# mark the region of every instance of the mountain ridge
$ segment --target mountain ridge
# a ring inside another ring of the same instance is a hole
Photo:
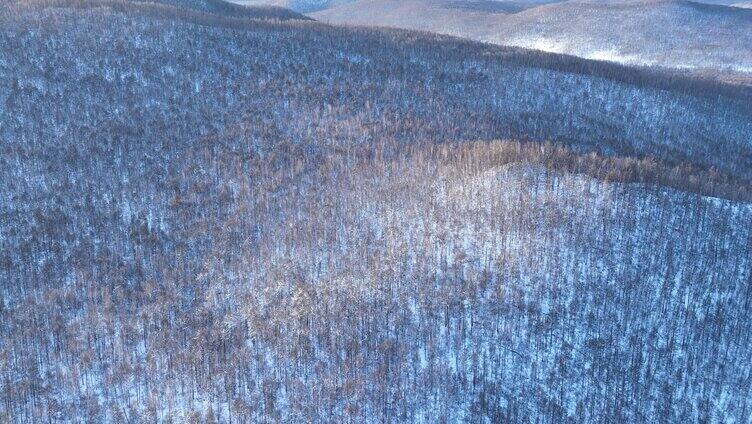
[[[18,7],[30,8],[34,7],[83,8],[109,7],[124,12],[133,12],[139,10],[143,13],[157,14],[161,12],[171,11],[172,17],[176,16],[175,12],[180,11],[192,13],[195,18],[201,14],[212,15],[230,19],[242,19],[277,20],[281,21],[292,20],[310,21],[311,18],[284,8],[273,6],[244,6],[224,0],[5,0],[9,4]]]

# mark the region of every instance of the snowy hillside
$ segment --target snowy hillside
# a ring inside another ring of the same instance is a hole
[[[684,1],[567,1],[505,13],[494,10],[489,12],[479,8],[457,8],[454,3],[436,0],[359,0],[342,6],[327,9],[310,15],[321,21],[340,24],[373,25],[425,30],[504,45],[512,45],[552,52],[569,54],[591,59],[604,60],[629,64],[701,70],[707,69],[733,73],[752,74],[752,13],[739,8]]]
[[[98,0],[4,2],[0,14],[0,316],[0,422],[187,423],[324,422],[603,422],[748,422],[752,416],[752,186],[752,91],[747,87],[672,74],[402,30],[344,28],[309,21],[288,10],[231,6],[214,0],[156,3]]]
[[[445,0],[444,3],[448,6],[463,9],[476,9],[488,11],[517,11],[542,4],[553,3],[561,0],[516,0],[508,1],[486,0]],[[257,6],[261,5],[282,6],[303,13],[309,13],[316,12],[355,2],[357,0],[233,0],[233,3],[247,5]],[[404,3],[410,3],[411,0],[405,0]],[[395,2],[395,6],[400,5]]]
[[[542,7],[536,10],[512,17],[506,22],[499,38],[509,44],[577,55],[583,57],[628,63],[686,68],[700,68],[721,69],[752,73],[752,13],[736,8],[708,5],[686,1],[647,1],[613,5],[613,6],[570,2]]]

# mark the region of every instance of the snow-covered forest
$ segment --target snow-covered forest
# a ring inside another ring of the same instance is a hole
[[[4,0],[0,9],[0,422],[23,423],[479,422],[748,422],[752,417],[752,190],[752,92],[748,87],[408,31],[331,27],[279,8],[244,8],[207,0],[138,3],[118,0]]]

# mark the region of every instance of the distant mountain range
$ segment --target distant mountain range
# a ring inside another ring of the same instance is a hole
[[[333,7],[350,2],[351,0],[238,0],[236,3],[248,6],[253,6],[270,5],[287,8],[302,13],[309,13],[318,11]]]
[[[303,13],[309,13],[323,10],[355,2],[356,0],[234,0],[235,3],[251,6],[270,5],[284,7]],[[504,10],[510,11],[515,10],[519,10],[538,5],[557,2],[562,0],[521,0],[517,1],[513,0],[509,1],[481,0],[447,0],[447,3],[454,3],[463,7],[485,9],[489,11]]]
[[[608,2],[567,1],[533,7],[512,2],[426,0],[358,0],[311,14],[315,19],[330,23],[343,24],[389,26],[436,32],[504,45],[511,45],[635,65],[646,65],[698,70],[719,70],[752,74],[752,12],[741,8],[679,0],[657,1],[630,1]]]
[[[504,11],[509,12],[522,10],[540,5],[564,2],[568,0],[438,0],[438,2],[460,5],[465,8],[494,11]],[[310,13],[319,11],[359,1],[357,0],[234,0],[233,3],[251,6],[274,6],[287,8],[302,13]],[[736,2],[733,0],[697,0],[697,3],[722,5],[740,7],[750,7],[751,2]],[[626,1],[624,0],[591,0],[595,3],[616,3]]]

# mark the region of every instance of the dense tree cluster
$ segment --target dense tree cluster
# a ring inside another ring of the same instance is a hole
[[[0,304],[0,421],[25,422],[458,422],[584,422],[610,417],[622,421],[746,421],[750,419],[752,282],[749,98],[723,87],[668,79],[641,85],[638,77],[607,78],[608,71],[565,69],[533,54],[523,62],[521,53],[412,33],[338,29],[311,23],[280,23],[164,8],[161,12],[57,5],[11,5],[0,14]],[[510,137],[524,142],[482,141]]]
[[[143,181],[135,181],[101,210],[119,230],[87,236],[88,248],[79,250],[64,283],[22,292],[3,309],[4,413],[32,423],[47,417],[96,421],[185,420],[210,413],[226,422],[395,421],[585,421],[608,415],[627,422],[652,418],[671,421],[720,420],[749,417],[750,305],[750,222],[752,206],[651,186],[608,182],[556,171],[556,163],[599,163],[600,159],[526,145],[498,142],[401,151],[400,147],[314,156],[295,146],[282,146],[260,157],[244,158],[213,142],[191,151],[171,174],[166,189],[141,198]]]

